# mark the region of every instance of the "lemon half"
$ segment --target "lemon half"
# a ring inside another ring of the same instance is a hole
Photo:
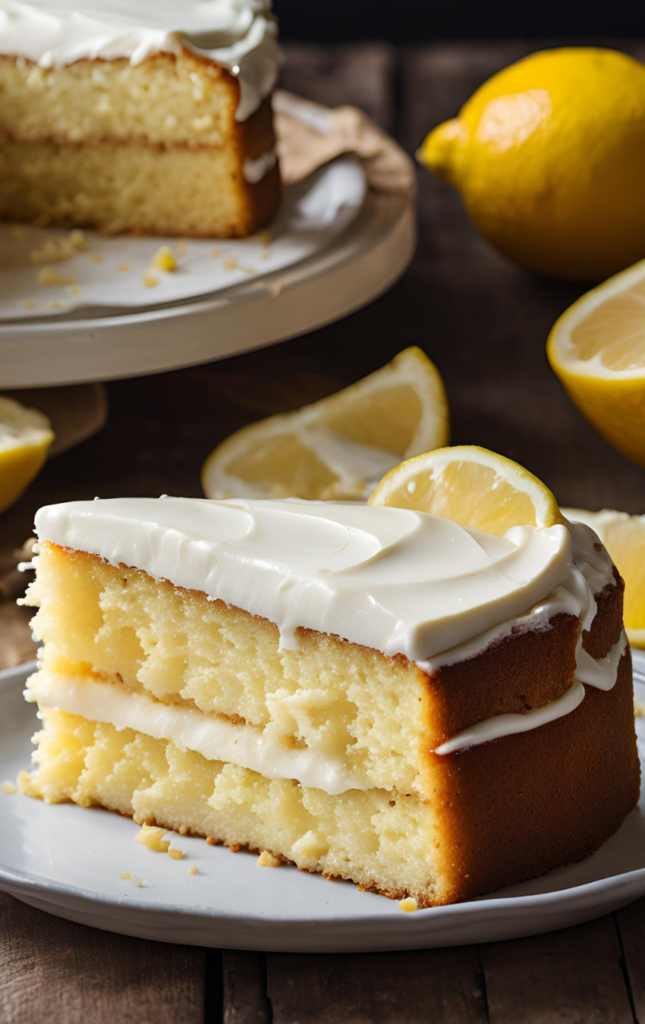
[[[37,410],[28,408],[13,399],[0,396],[0,513],[14,504],[41,468],[46,458],[48,449],[54,438],[50,423],[47,417]]]
[[[457,446],[436,450],[406,461],[385,476],[369,499],[370,504],[416,509],[443,517],[461,525],[500,536],[513,526],[521,525],[547,527],[564,521],[552,492],[535,476],[513,461],[477,446]]]
[[[410,455],[446,444],[449,431],[448,407],[443,381],[432,361],[418,348],[412,347],[403,351],[382,368],[345,389],[292,413],[274,416],[246,427],[229,437],[210,454],[202,470],[202,487],[209,498],[243,497],[276,498],[293,497],[330,500],[365,499],[384,472]]]
[[[550,364],[573,401],[600,433],[625,455],[640,465],[645,467],[645,260],[615,276],[583,296],[560,317],[552,329],[547,344],[547,353]]]
[[[426,167],[459,190],[473,223],[491,242],[522,265],[537,272],[575,280],[598,281],[645,257],[645,64],[624,53],[597,47],[564,47],[536,52],[496,73],[475,92],[455,118],[433,129],[417,154]]]

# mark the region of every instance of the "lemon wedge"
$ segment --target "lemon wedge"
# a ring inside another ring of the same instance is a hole
[[[551,331],[547,345],[547,354],[551,365],[569,395],[588,420],[622,453],[641,466],[645,466],[645,259],[615,276],[581,297],[558,320]]]
[[[0,397],[0,513],[14,504],[41,468],[46,458],[48,449],[54,437],[49,420],[43,413],[26,407],[11,398]]]
[[[449,428],[448,406],[443,381],[432,361],[416,346],[401,352],[388,364],[354,384],[326,398],[288,414],[276,415],[241,429],[218,446],[207,459],[202,470],[202,487],[209,498],[243,497],[274,498],[294,497],[327,500],[364,500],[384,473],[404,458],[447,443]]]
[[[369,504],[409,508],[438,515],[461,525],[499,536],[515,525],[545,527],[564,522],[555,497],[539,479],[518,464],[504,457],[477,446],[457,446],[435,450],[408,460],[389,472],[378,485],[369,500]]]
[[[624,619],[629,642],[634,646],[645,649],[645,517],[611,510],[593,512],[577,509],[561,509],[568,519],[586,524],[597,533],[625,582]]]

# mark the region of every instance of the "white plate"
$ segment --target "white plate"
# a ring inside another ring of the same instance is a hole
[[[174,844],[186,852],[183,861],[153,853],[133,842],[138,827],[129,820],[98,809],[87,810],[73,805],[47,805],[18,794],[0,795],[0,887],[30,904],[64,918],[119,933],[164,941],[232,948],[306,952],[357,952],[466,944],[526,936],[581,923],[621,907],[645,893],[645,826],[640,809],[633,811],[616,835],[585,861],[477,901],[405,914],[396,903],[373,894],[360,893],[350,883],[336,883],[286,867],[271,869],[257,867],[255,855],[209,846],[201,839],[176,836]],[[34,708],[25,703],[20,692],[32,665],[0,674],[0,780],[11,779],[30,761],[30,737],[36,724]],[[636,684],[638,699],[645,699],[645,655],[635,651],[635,663],[643,674]],[[645,720],[637,719],[641,755],[645,760]],[[128,871],[144,880],[142,889],[117,876]],[[199,868],[196,877],[187,873],[191,864]]]
[[[81,310],[63,317],[0,324],[0,389],[23,388],[117,379],[181,368],[220,359],[308,332],[339,319],[374,300],[395,283],[412,259],[416,238],[414,205],[401,197],[369,192],[363,207],[349,226],[316,254],[265,276],[245,276],[245,282],[205,296],[146,309],[89,317]]]
[[[87,250],[59,263],[40,257],[59,275],[74,281],[46,287],[37,282],[42,265],[32,265],[29,255],[43,251],[43,245],[62,243],[70,234],[65,230],[0,224],[0,263],[3,285],[0,301],[0,322],[43,318],[65,319],[74,311],[83,310],[85,316],[108,315],[112,312],[143,308],[212,294],[285,269],[320,252],[342,234],[359,213],[366,195],[365,175],[358,159],[347,155],[326,166],[301,183],[287,189],[279,212],[269,229],[270,240],[262,233],[243,240],[187,240],[178,244],[177,238],[109,236],[86,230]],[[165,244],[177,259],[177,272],[151,272],[158,284],[152,289],[143,282],[155,253]]]

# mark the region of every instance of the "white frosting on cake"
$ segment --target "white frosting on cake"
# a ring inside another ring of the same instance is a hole
[[[502,538],[467,529],[442,518],[415,511],[347,503],[251,500],[216,501],[164,497],[160,499],[112,499],[47,506],[37,512],[36,527],[39,539],[95,554],[114,564],[124,564],[273,621],[279,626],[282,648],[297,647],[296,629],[300,626],[328,633],[391,655],[402,654],[415,661],[430,659],[503,623],[511,627],[514,620],[543,603],[543,616],[565,608],[580,616],[586,629],[595,615],[594,588],[611,579],[611,563],[602,564],[590,541],[595,535],[584,527],[574,528],[574,543],[584,551],[581,569],[574,562],[571,533],[564,524],[542,529],[515,526]]]
[[[271,0],[155,0],[77,0],[73,4],[64,0],[38,0],[29,4],[11,0],[0,0],[0,54],[22,57],[45,68],[70,64],[82,59],[128,59],[134,65],[159,52],[178,54],[184,47],[221,65],[240,80],[241,96],[235,118],[245,121],[275,87],[280,62],[276,23],[271,14]]]

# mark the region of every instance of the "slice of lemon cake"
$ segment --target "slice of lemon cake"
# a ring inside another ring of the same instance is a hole
[[[167,0],[120,2],[45,0],[0,0],[0,217],[60,226],[91,225],[104,231],[212,237],[245,236],[268,223],[279,201],[280,185],[270,102],[279,67],[276,25],[269,0]]]
[[[40,548],[27,602],[39,607],[33,626],[44,642],[39,669],[28,683],[27,699],[37,702],[42,719],[32,773],[21,774],[22,791],[48,801],[98,805],[145,822],[261,851],[327,876],[350,879],[364,889],[430,906],[471,898],[586,856],[614,832],[637,801],[639,788],[630,659],[622,624],[622,582],[594,533],[582,524],[512,528],[499,538],[414,509],[288,500],[204,500],[167,498],[80,501],[40,509],[36,522]]]

